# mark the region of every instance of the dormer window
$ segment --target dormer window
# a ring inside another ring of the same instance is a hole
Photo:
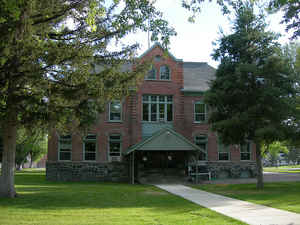
[[[164,65],[160,67],[160,80],[170,80],[171,78],[170,70],[168,66],[166,65]]]
[[[145,80],[156,80],[156,70],[153,66],[148,72],[148,73],[145,78]]]

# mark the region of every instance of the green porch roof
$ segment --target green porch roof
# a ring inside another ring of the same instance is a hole
[[[200,147],[191,142],[183,136],[172,129],[168,128],[163,128],[155,133],[151,136],[127,149],[124,154],[127,155],[134,151],[201,151],[205,152]]]

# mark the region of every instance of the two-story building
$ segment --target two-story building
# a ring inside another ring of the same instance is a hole
[[[207,122],[209,110],[203,101],[203,93],[208,90],[210,81],[214,79],[215,69],[206,63],[198,62],[185,62],[176,58],[170,53],[166,55],[159,44],[155,44],[141,56],[141,60],[150,59],[154,62],[152,68],[145,76],[144,80],[135,93],[121,100],[107,103],[106,109],[88,135],[83,138],[79,134],[75,133],[65,136],[60,136],[55,130],[50,136],[48,147],[48,159],[46,168],[47,180],[88,180],[111,181],[150,181],[154,179],[166,177],[175,177],[186,180],[194,165],[199,164],[204,172],[210,172],[213,178],[244,177],[256,176],[255,155],[255,146],[250,142],[242,146],[225,146],[218,139],[217,135],[210,130]]]

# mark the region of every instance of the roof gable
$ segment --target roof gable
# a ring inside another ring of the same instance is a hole
[[[157,47],[161,49],[162,51],[166,51],[165,50],[160,43],[157,42],[148,49],[140,56],[139,57],[139,58],[143,58],[145,56]],[[172,54],[167,50],[167,52],[168,56],[172,58],[173,60],[177,62],[181,62],[183,61],[182,59],[178,59]]]
[[[125,154],[129,154],[134,151],[198,151],[202,151],[199,147],[188,140],[180,134],[169,128],[163,128],[157,132],[152,135],[152,136],[137,144],[128,149]]]

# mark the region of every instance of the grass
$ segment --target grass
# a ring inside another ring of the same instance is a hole
[[[289,173],[300,173],[300,169],[294,170],[288,170],[291,169],[300,168],[300,165],[288,165],[290,166],[286,166],[272,167],[264,167],[264,171],[267,172],[274,172]]]
[[[256,184],[224,184],[193,186],[193,187],[210,192],[224,195],[230,197],[251,202],[268,206],[293,212],[300,213],[300,182],[282,182],[278,183],[264,183],[265,186],[263,190],[256,190]]]
[[[94,225],[98,224],[105,225],[189,225],[209,224],[211,225],[230,224],[245,224],[194,204],[179,197],[167,193],[152,186],[109,183],[85,182],[50,182],[45,180],[45,171],[30,170],[16,173],[16,186],[19,197],[14,199],[4,198],[0,199],[0,224],[11,225],[73,225]]]

